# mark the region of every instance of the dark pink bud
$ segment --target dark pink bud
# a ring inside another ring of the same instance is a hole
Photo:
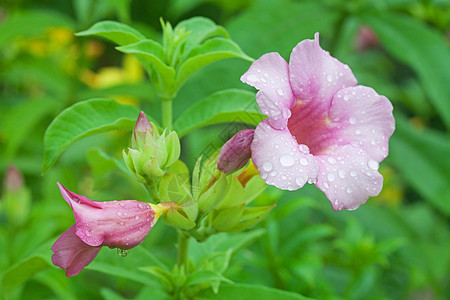
[[[363,52],[372,48],[378,47],[380,44],[378,39],[375,33],[370,27],[366,26],[361,26],[358,31],[355,44],[356,48],[359,52]]]
[[[155,212],[149,204],[133,200],[113,201],[108,201],[102,202],[96,201],[92,201],[85,197],[72,192],[67,189],[59,183],[58,184],[63,197],[69,204],[73,210],[75,218],[75,225],[61,235],[55,243],[52,248],[54,252],[52,259],[55,265],[67,270],[66,275],[73,276],[77,274],[87,265],[92,261],[100,250],[101,246],[107,246],[111,248],[119,248],[125,250],[135,247],[141,243],[150,231],[157,219]]]
[[[217,163],[217,169],[227,174],[232,173],[242,168],[247,163],[251,156],[251,144],[253,140],[254,133],[255,129],[246,129],[240,131],[237,133],[223,145],[218,156]]]
[[[133,143],[135,144],[145,140],[146,133],[148,132],[152,133],[153,129],[151,125],[144,112],[142,111],[141,111],[135,125],[133,132]],[[134,149],[134,144],[133,147]]]

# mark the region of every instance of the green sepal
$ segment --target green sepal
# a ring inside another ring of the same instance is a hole
[[[260,176],[256,175],[251,178],[246,184],[244,190],[244,200],[246,204],[250,203],[255,199],[266,189],[267,185],[263,179]]]
[[[167,157],[166,166],[170,166],[174,163],[179,159],[181,150],[180,143],[177,133],[173,131],[169,133],[170,134],[166,137],[166,141]]]
[[[199,212],[201,216],[205,215],[213,209],[216,205],[222,201],[228,191],[229,185],[228,181],[226,176],[222,175],[213,185],[200,195],[198,202]]]
[[[239,223],[245,209],[245,203],[222,210],[213,218],[212,225],[217,231],[224,232],[229,231]]]
[[[186,202],[192,198],[189,187],[189,182],[183,180],[183,178],[177,175],[169,173],[166,173],[162,178],[159,185],[159,194],[162,202],[173,201],[178,203],[182,203]]]
[[[228,231],[238,231],[246,229],[256,224],[262,220],[275,206],[275,204],[269,206],[253,207],[246,207],[238,224],[237,224],[232,228]]]
[[[196,222],[189,218],[192,216],[192,211],[194,211],[191,207],[187,208],[187,206],[184,211],[180,206],[174,205],[172,205],[167,212],[163,220],[165,223],[171,226],[179,229],[188,230],[194,228],[196,224]]]
[[[238,176],[230,176],[228,177],[229,187],[227,193],[221,202],[217,204],[217,205],[214,209],[218,211],[239,205],[243,204],[245,199],[244,196],[244,189],[242,185],[239,181],[237,177]]]

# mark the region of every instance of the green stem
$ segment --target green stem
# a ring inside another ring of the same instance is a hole
[[[191,237],[180,230],[178,230],[178,258],[177,263],[178,267],[184,266],[185,270],[186,270],[187,263],[188,257],[188,250],[189,238]]]
[[[162,127],[167,129],[172,130],[172,101],[171,99],[169,100],[163,100],[162,103]]]

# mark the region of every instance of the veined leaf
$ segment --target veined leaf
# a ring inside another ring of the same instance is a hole
[[[193,130],[205,126],[225,122],[238,122],[256,125],[265,117],[260,112],[257,106],[254,93],[248,91],[236,89],[229,89],[217,92],[198,102],[185,111],[175,122],[174,127],[180,137],[181,137]]]
[[[135,123],[140,110],[134,106],[120,104],[113,100],[109,99],[90,99],[90,100],[79,102],[61,112],[52,122],[46,130],[44,138],[44,160],[42,170],[43,174],[54,164],[59,154],[72,143],[85,137],[98,133],[113,130],[131,130]]]
[[[195,285],[197,284],[214,281],[221,281],[229,283],[231,283],[231,281],[218,272],[211,270],[202,270],[195,272],[188,277],[185,283],[185,286]]]
[[[135,29],[127,25],[118,22],[112,21],[102,21],[95,24],[88,29],[84,31],[76,33],[77,36],[86,36],[93,35],[103,37],[112,41],[120,45],[126,45],[138,42],[147,38],[144,35]]]
[[[175,92],[174,88],[175,70],[164,62],[165,56],[163,47],[158,43],[152,40],[144,40],[130,45],[118,47],[117,49],[122,52],[135,55],[143,65],[149,74],[154,84],[164,91],[170,93]]]
[[[450,90],[449,86],[450,78],[450,54],[447,43],[444,36],[428,27],[424,24],[412,18],[397,14],[390,13],[384,13],[381,15],[368,15],[363,17],[363,21],[367,22],[373,29],[376,33],[384,47],[398,59],[409,66],[414,69],[422,82],[424,89],[448,128],[450,128]]]
[[[249,61],[253,61],[253,59],[245,54],[236,43],[231,40],[223,38],[214,38],[209,40],[208,40],[199,46],[193,49],[191,53],[185,62],[181,64],[177,73],[176,81],[178,86],[180,86],[196,71],[204,66],[216,61],[228,58],[241,58]]]

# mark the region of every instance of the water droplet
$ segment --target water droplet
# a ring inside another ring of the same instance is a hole
[[[328,181],[330,181],[331,182],[335,180],[335,175],[331,173],[330,172],[327,176]]]
[[[355,170],[351,170],[350,174],[352,177],[356,177],[357,175],[357,171]]]
[[[118,217],[122,216],[122,213],[121,212],[117,212],[117,216],[120,216]]]
[[[348,95],[344,95],[344,100],[347,101],[349,100],[349,96]]]
[[[267,81],[263,76],[261,79],[262,82],[266,83]]]
[[[358,135],[361,134],[361,130],[357,129],[359,130],[357,130],[354,132]]]
[[[283,89],[279,88],[276,90],[276,91],[279,96],[283,96],[284,94],[284,93]]]
[[[345,176],[346,173],[344,169],[339,169],[338,171],[338,175],[342,180],[343,178],[344,180]]]
[[[329,186],[328,182],[325,182],[323,183],[324,187],[328,189],[329,187]]]
[[[125,204],[122,202],[121,202],[118,204],[122,207],[125,207]]]
[[[368,163],[369,168],[371,168],[373,170],[378,170],[379,166],[379,163],[374,160],[369,160]]]
[[[252,74],[248,76],[247,79],[249,81],[254,82],[259,81],[259,79],[257,75]]]
[[[303,156],[300,160],[300,164],[304,166],[307,166],[308,164],[308,160],[304,157]]]
[[[328,157],[328,162],[332,164],[335,164],[336,162],[336,160],[332,157]]]
[[[139,216],[137,214],[135,217],[135,220],[138,220],[139,218]]]
[[[128,255],[129,251],[130,250],[126,250],[118,248],[117,249],[117,255],[121,257],[126,257]]]
[[[294,158],[290,155],[284,155],[280,157],[280,162],[283,166],[288,167],[293,166],[295,162]]]
[[[120,225],[123,226],[126,224],[122,221],[121,223],[120,221]]]
[[[283,175],[282,178],[282,180],[286,180],[287,178],[287,177]]]
[[[264,162],[263,165],[263,169],[266,171],[271,171],[273,167],[272,162],[268,161],[266,162]]]
[[[305,181],[306,180],[302,177],[301,176],[297,177],[295,181],[297,184],[297,185],[301,186],[304,185]]]
[[[350,193],[349,194],[353,192],[353,189],[350,187],[348,187],[346,191],[348,192],[346,193]]]
[[[143,208],[143,204],[139,203],[138,206],[139,208]]]
[[[355,124],[356,122],[356,118],[353,116],[352,115],[349,119],[350,124]]]
[[[331,74],[328,74],[327,77],[326,76],[328,82],[331,82],[332,80],[333,79]]]
[[[371,140],[371,145],[376,145],[376,141],[375,140]]]
[[[299,147],[299,149],[301,152],[309,154],[310,152],[310,150],[308,146],[303,144],[300,144]]]
[[[265,173],[263,174],[261,174],[261,178],[264,180],[269,176]]]

